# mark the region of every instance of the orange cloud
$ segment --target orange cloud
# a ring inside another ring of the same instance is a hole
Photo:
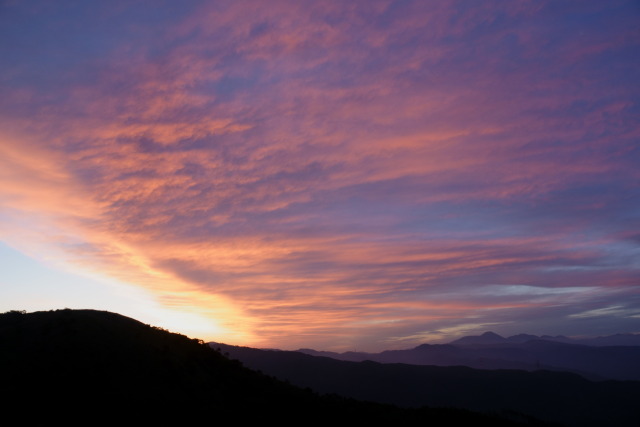
[[[493,6],[379,2],[356,4],[324,1],[306,5],[293,1],[253,2],[249,8],[232,1],[202,5],[172,22],[143,24],[129,41],[90,31],[88,37],[98,46],[108,46],[101,55],[88,55],[81,45],[69,47],[74,63],[58,65],[50,83],[1,74],[9,84],[0,119],[9,125],[0,136],[0,215],[5,219],[2,238],[47,252],[56,250],[67,261],[151,290],[165,306],[208,316],[247,341],[289,346],[309,340],[328,344],[331,335],[340,337],[339,348],[366,336],[378,343],[393,338],[425,336],[427,326],[455,331],[455,323],[491,324],[520,312],[554,309],[548,300],[474,293],[485,286],[581,286],[587,265],[601,272],[589,278],[599,288],[608,277],[616,283],[631,283],[635,277],[619,240],[603,242],[598,235],[624,217],[627,183],[637,178],[633,97],[623,92],[632,84],[599,76],[600,56],[610,52],[624,71],[630,64],[620,52],[628,29],[597,32],[593,49],[552,24],[546,14],[560,13],[536,2]],[[608,264],[622,270],[621,277],[606,271]],[[39,50],[33,56],[52,61]]]

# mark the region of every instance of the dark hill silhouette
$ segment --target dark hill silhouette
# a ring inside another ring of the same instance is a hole
[[[578,344],[588,345],[593,346],[640,346],[640,334],[617,334],[613,335],[592,338],[580,339],[573,339],[572,342]]]
[[[455,340],[449,344],[456,345],[479,344],[496,344],[503,343],[507,342],[507,339],[493,332],[489,331],[479,336],[468,336]]]
[[[454,345],[476,345],[497,344],[509,342],[518,342],[522,343],[535,340],[539,340],[559,342],[570,344],[592,346],[640,346],[640,334],[619,334],[587,338],[570,338],[562,335],[552,336],[547,335],[539,336],[528,334],[519,334],[505,338],[493,332],[486,332],[477,336],[466,336],[448,343]]]
[[[523,334],[519,334],[512,336],[508,337],[507,340],[513,342],[525,342],[538,339],[540,338],[534,335],[528,334],[521,333]]]
[[[611,381],[593,382],[571,373],[545,371],[528,372],[519,370],[480,370],[459,366],[442,367],[436,366],[420,366],[405,364],[383,364],[370,361],[360,362],[341,361],[325,357],[313,356],[295,351],[268,351],[211,343],[247,366],[302,387],[309,387],[322,393],[334,393],[354,398],[407,406],[418,406],[423,405],[460,407],[480,411],[507,412],[512,411],[530,415],[543,420],[574,426],[640,426],[640,408],[637,404],[637,398],[640,394],[640,382],[630,381]]]
[[[365,423],[380,422],[392,424],[517,425],[508,420],[461,410],[424,408],[413,410],[333,396],[322,396],[249,369],[217,352],[201,341],[153,327],[120,315],[104,311],[64,310],[31,313],[11,312],[0,314],[0,389],[3,419],[18,425],[197,425],[258,422],[262,425],[276,422],[280,425],[315,424],[322,422]]]
[[[381,363],[405,363],[419,365],[457,366],[466,366],[478,369],[519,369],[533,371],[542,369],[577,373],[591,380],[613,379],[618,380],[640,380],[640,346],[613,346],[575,344],[582,342],[560,337],[549,340],[531,335],[520,335],[504,338],[494,333],[488,332],[482,335],[465,337],[447,344],[424,344],[412,349],[402,350],[391,350],[378,353],[360,353],[350,352],[342,353],[322,352],[306,349],[297,350],[304,353],[317,356],[324,356],[347,361],[360,361],[369,360]],[[634,335],[628,334],[587,340],[587,342],[633,342]]]

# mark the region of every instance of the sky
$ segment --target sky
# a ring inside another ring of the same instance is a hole
[[[331,0],[91,1],[1,0],[0,5],[0,311],[90,308],[112,311],[200,339],[258,347],[377,351],[449,340],[490,330],[507,336],[518,333],[585,336],[640,332],[640,5],[636,0],[516,1]]]

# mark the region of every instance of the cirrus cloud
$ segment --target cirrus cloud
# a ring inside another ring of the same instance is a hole
[[[638,307],[638,244],[626,237],[638,229],[638,90],[636,84],[640,42],[635,24],[640,12],[633,2],[561,4],[550,2],[490,3],[393,1],[363,2],[221,1],[159,6],[147,15],[146,4],[117,3],[93,8],[65,4],[59,10],[37,1],[4,5],[2,54],[9,64],[0,74],[2,88],[0,206],[5,225],[1,237],[17,246],[38,246],[41,251],[58,251],[92,269],[152,290],[164,304],[186,310],[204,310],[255,343],[283,347],[306,346],[378,348],[391,340],[409,342],[432,331],[457,331],[464,325],[499,325],[519,333],[514,323],[533,332],[583,333],[582,315],[624,303]],[[637,330],[637,321],[618,309],[607,327],[613,330]],[[37,237],[22,231],[37,227]],[[33,31],[20,31],[21,22]]]

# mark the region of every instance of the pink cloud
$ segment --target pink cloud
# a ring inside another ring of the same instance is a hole
[[[633,80],[625,81],[634,62],[620,52],[636,47],[627,17],[619,29],[610,26],[617,13],[595,2],[581,12],[538,2],[498,4],[361,2],[356,3],[254,2],[249,9],[234,1],[205,4],[173,22],[130,23],[140,40],[119,40],[101,55],[83,57],[51,77],[58,84],[42,85],[5,73],[0,120],[12,125],[0,141],[4,168],[0,175],[1,213],[20,212],[49,227],[65,231],[74,245],[62,245],[57,234],[38,238],[92,268],[153,290],[167,306],[198,310],[221,304],[210,316],[226,316],[227,325],[254,339],[286,346],[292,334],[325,343],[333,333],[345,344],[357,333],[371,338],[379,327],[394,336],[420,336],[426,327],[452,328],[467,315],[483,323],[545,308],[553,311],[550,301],[463,296],[473,288],[492,285],[563,286],[629,286],[637,276],[618,240],[604,241],[601,234],[617,235],[637,223],[635,217],[621,221],[629,207],[630,181],[639,176],[629,160],[637,157]],[[588,28],[570,16],[577,12],[600,23],[593,32],[577,38],[556,22]],[[615,78],[601,74],[606,56],[617,65]],[[109,29],[87,36],[96,43],[112,33]],[[591,275],[578,272],[587,266],[599,272]]]

